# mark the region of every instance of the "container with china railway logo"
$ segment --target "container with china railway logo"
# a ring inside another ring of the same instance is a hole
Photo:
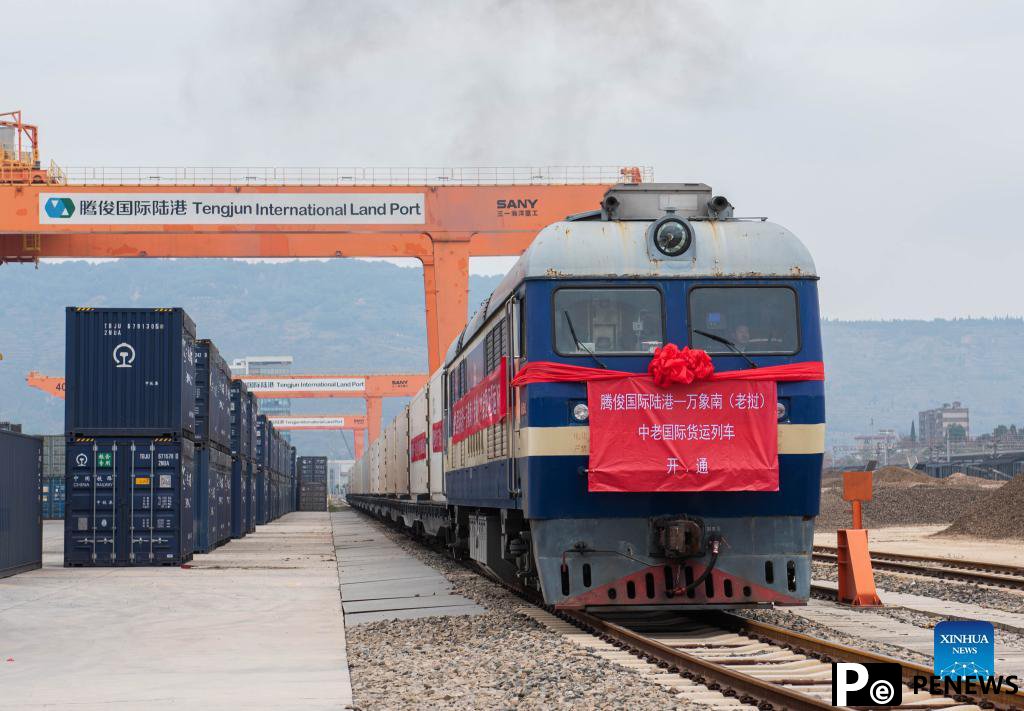
[[[195,325],[182,308],[118,309],[68,307],[66,311],[66,360],[65,433],[70,436],[103,437],[112,436],[163,437],[193,437],[195,433]]]
[[[97,438],[77,437],[68,441],[66,453],[66,502],[64,558],[65,566],[122,566],[179,565],[191,559],[194,551],[193,488],[195,473],[195,444],[189,439],[126,436]]]

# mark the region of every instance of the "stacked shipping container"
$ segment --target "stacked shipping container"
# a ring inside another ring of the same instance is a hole
[[[191,559],[194,552],[206,552],[294,509],[290,498],[260,514],[258,503],[267,503],[266,477],[254,487],[260,468],[259,436],[256,399],[239,382],[233,387],[229,368],[212,341],[197,341],[194,323],[182,309],[67,309],[65,478],[67,494],[65,522],[65,565],[177,565]],[[288,483],[287,451],[265,464],[281,491]],[[268,435],[271,448],[282,438],[270,428]]]
[[[297,459],[297,468],[299,484],[299,511],[327,511],[327,456],[304,456]]]
[[[197,461],[193,500],[195,515],[195,551],[201,553],[210,551],[231,538],[232,485],[230,369],[211,340],[199,340],[196,345],[196,384],[195,388],[196,454]]]
[[[231,441],[232,463],[231,485],[232,523],[231,538],[241,538],[249,532],[250,511],[253,495],[251,473],[253,453],[252,425],[253,415],[252,410],[254,399],[250,399],[246,384],[241,381],[233,381],[231,385]]]
[[[43,519],[64,520],[65,498],[65,459],[66,443],[63,435],[43,435],[42,440],[42,474],[40,482],[40,495]]]
[[[193,483],[195,472],[195,325],[182,309],[99,309],[67,308],[65,429],[67,437],[66,470],[65,565],[177,565],[191,559],[194,550]]]

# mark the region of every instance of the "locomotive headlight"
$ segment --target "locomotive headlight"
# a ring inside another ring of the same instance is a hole
[[[587,421],[589,414],[589,409],[587,404],[583,403],[578,403],[573,409],[573,416],[576,421],[581,422]]]
[[[692,229],[688,223],[680,218],[670,216],[663,218],[652,225],[654,244],[659,251],[669,257],[675,257],[681,255],[689,249],[693,238]]]
[[[787,406],[781,401],[777,403],[777,418],[780,422],[785,419],[788,413]]]

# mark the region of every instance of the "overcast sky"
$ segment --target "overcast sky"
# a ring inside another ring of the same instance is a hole
[[[822,314],[843,319],[1024,314],[1016,283],[1024,255],[1017,229],[1024,197],[1024,2],[649,2],[407,1],[227,2],[50,2],[2,2],[6,56],[0,110],[22,108],[28,121],[40,124],[43,156],[65,166],[122,165],[424,166],[594,164],[651,164],[657,179],[703,181],[731,199],[742,215],[767,215],[801,235],[814,254],[821,277]]]

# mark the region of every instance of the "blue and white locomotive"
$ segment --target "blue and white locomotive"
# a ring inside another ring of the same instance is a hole
[[[444,365],[352,469],[349,502],[356,507],[444,541],[456,554],[468,556],[497,578],[542,592],[545,602],[563,607],[597,609],[626,606],[696,608],[805,603],[809,593],[813,522],[818,510],[825,431],[822,381],[780,382],[777,386],[779,486],[778,492],[588,492],[589,415],[585,383],[536,383],[513,389],[508,383],[525,363],[546,361],[634,372],[646,372],[653,349],[667,342],[707,350],[717,372],[822,360],[816,273],[809,251],[789,230],[765,220],[734,218],[731,204],[702,184],[617,185],[606,193],[599,210],[567,218],[542,230],[448,351]],[[467,415],[458,406],[487,387],[487,407]]]

